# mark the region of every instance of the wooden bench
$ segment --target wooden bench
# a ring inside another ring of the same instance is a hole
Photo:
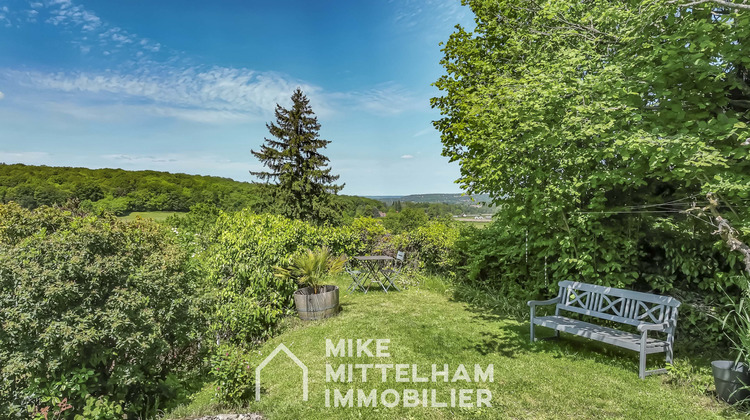
[[[650,374],[665,373],[667,369],[646,370],[646,356],[649,354],[666,352],[666,363],[671,363],[673,358],[673,345],[678,309],[681,303],[672,297],[658,295],[570,281],[560,281],[559,286],[559,293],[557,297],[546,301],[529,301],[531,342],[535,342],[534,325],[555,329],[555,337],[559,337],[560,331],[577,335],[639,352],[640,356],[639,375],[641,379]],[[637,327],[638,334],[585,322],[560,315],[561,310]],[[537,306],[556,304],[555,316],[535,317],[535,310]],[[666,334],[665,340],[647,337],[649,331]]]

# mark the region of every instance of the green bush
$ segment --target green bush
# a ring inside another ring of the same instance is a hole
[[[196,281],[187,254],[177,246],[168,230],[150,221],[123,223],[112,217],[79,216],[60,209],[42,207],[30,212],[14,204],[0,205],[0,391],[0,412],[19,415],[35,408],[53,407],[64,399],[74,407],[63,414],[69,416],[88,412],[88,418],[120,411],[143,416],[153,415],[176,392],[173,374],[194,368],[200,360],[198,346],[200,318],[194,303]]]
[[[217,348],[211,358],[211,371],[215,381],[215,396],[220,402],[232,404],[243,403],[251,398],[254,390],[255,381],[254,378],[254,367],[250,362],[250,356],[243,348],[231,345],[222,345]]]
[[[234,213],[225,213],[205,205],[195,207],[187,215],[169,219],[184,247],[194,254],[204,273],[204,285],[207,296],[209,320],[209,332],[218,342],[245,345],[260,342],[276,334],[278,322],[293,310],[292,294],[298,287],[293,280],[274,276],[274,266],[287,267],[293,258],[304,250],[326,247],[335,255],[354,256],[375,253],[393,255],[399,250],[407,251],[407,262],[417,261],[421,267],[433,271],[452,272],[454,263],[454,244],[459,234],[457,228],[440,222],[431,222],[414,230],[397,235],[390,234],[379,220],[371,218],[357,218],[349,225],[336,227],[315,225],[274,215],[256,214],[248,209]]]
[[[730,253],[722,241],[698,222],[694,224],[684,220],[678,223],[666,218],[644,215],[600,215],[584,214],[568,217],[552,229],[550,220],[532,220],[516,209],[501,208],[494,222],[485,228],[465,232],[458,241],[456,261],[460,267],[460,277],[473,284],[488,287],[520,301],[554,296],[557,292],[557,283],[562,280],[573,280],[627,289],[671,295],[682,301],[676,337],[678,351],[713,352],[728,345],[721,332],[721,323],[713,317],[726,312],[722,308],[729,302],[724,289],[735,295],[748,286],[740,280],[743,266],[739,253]]]
[[[384,235],[375,248],[393,256],[399,251],[404,251],[406,255],[406,261],[409,265],[431,273],[447,275],[455,278],[457,264],[456,243],[460,236],[460,229],[451,222],[447,223],[440,221],[429,221],[425,225],[419,226],[396,235]]]
[[[308,223],[273,215],[256,215],[247,209],[233,214],[225,213],[219,216],[213,229],[216,234],[211,244],[199,256],[204,262],[207,274],[207,287],[213,307],[211,313],[210,330],[219,341],[228,340],[240,344],[259,342],[273,335],[281,318],[292,310],[292,294],[297,288],[295,281],[274,276],[274,266],[288,266],[292,257],[303,249],[327,246],[335,254],[356,255],[364,251],[357,232],[348,227],[318,227]]]
[[[389,230],[396,233],[400,233],[412,230],[425,225],[429,218],[423,209],[414,207],[406,207],[398,213],[390,212],[384,220],[385,227]]]

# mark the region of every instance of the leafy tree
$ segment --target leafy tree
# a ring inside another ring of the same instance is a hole
[[[77,184],[72,195],[76,197],[81,201],[88,200],[92,201],[97,201],[104,198],[104,194],[100,186],[90,182]]]
[[[277,104],[275,113],[276,123],[268,123],[267,127],[273,139],[265,138],[265,142],[259,151],[251,151],[270,171],[250,172],[264,181],[277,181],[275,192],[276,203],[279,207],[279,213],[290,218],[311,221],[315,223],[331,222],[336,216],[331,205],[331,196],[342,189],[344,185],[334,185],[339,175],[331,175],[331,170],[328,166],[329,159],[320,153],[318,149],[325,148],[331,142],[319,138],[320,126],[303,92],[298,88],[292,95],[293,106],[288,110]]]
[[[384,220],[384,226],[388,229],[398,233],[413,230],[426,224],[428,220],[428,218],[424,211],[420,208],[408,206],[398,213],[390,212]]]
[[[721,198],[721,212],[742,235],[750,235],[750,215],[746,204],[750,194],[750,113],[750,12],[715,1],[690,3],[689,7],[659,0],[602,1],[473,0],[468,2],[476,16],[476,29],[471,33],[459,27],[444,47],[446,74],[435,83],[444,94],[431,102],[443,115],[434,125],[442,132],[443,153],[461,165],[461,183],[471,194],[486,192],[499,207],[496,227],[480,234],[482,238],[469,265],[473,274],[492,276],[506,288],[520,282],[524,292],[534,294],[556,287],[553,279],[578,278],[591,282],[647,289],[692,291],[735,286],[742,267],[739,253],[731,253],[712,233],[716,228],[685,213],[689,208],[705,206],[710,192]]]

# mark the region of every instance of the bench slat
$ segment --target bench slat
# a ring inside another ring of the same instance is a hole
[[[679,307],[681,303],[675,298],[668,296],[655,295],[650,293],[639,292],[611,287],[595,285],[584,283],[569,281],[558,282],[558,286],[586,292],[600,293],[610,296],[622,297],[639,301],[665,305],[675,307]]]
[[[643,324],[657,324],[661,322],[646,322],[639,320],[630,318],[626,318],[614,315],[584,309],[575,307],[566,306],[558,304],[557,306],[559,309],[584,315],[592,316],[598,318],[616,322],[633,326],[637,326]]]
[[[640,351],[640,335],[630,333],[577,320],[572,319],[562,316],[547,316],[545,317],[539,317],[534,319],[534,324],[577,335],[587,338],[635,351]],[[648,338],[646,344],[646,354],[658,353],[666,351],[668,346],[668,342],[652,338]]]

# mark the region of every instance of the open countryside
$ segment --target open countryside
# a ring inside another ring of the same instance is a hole
[[[750,411],[750,4],[742,0],[609,1],[451,0],[388,2],[205,2],[195,1],[125,2],[0,0],[0,265],[0,420],[517,419],[747,419]]]

